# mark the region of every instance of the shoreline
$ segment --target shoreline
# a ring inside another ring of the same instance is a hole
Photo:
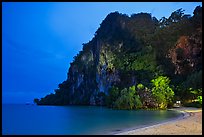
[[[187,134],[196,135],[202,135],[202,108],[183,107],[180,108],[178,108],[168,109],[171,110],[178,111],[182,113],[182,115],[174,119],[173,119],[156,124],[147,126],[140,128],[126,130],[119,132],[113,135],[189,135]],[[193,128],[191,127],[192,125],[193,127]],[[195,129],[197,130],[194,130]]]

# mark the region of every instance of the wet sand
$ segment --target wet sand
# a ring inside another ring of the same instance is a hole
[[[174,108],[173,110],[179,111],[183,112],[184,116],[175,120],[170,121],[163,123],[151,126],[133,130],[120,133],[116,134],[117,135],[202,135],[202,109],[186,107],[181,107],[183,108]]]

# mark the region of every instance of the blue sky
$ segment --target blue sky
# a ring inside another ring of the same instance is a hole
[[[62,3],[64,2],[22,2],[24,3],[18,2],[17,3],[11,2],[3,2],[2,5],[2,99],[3,103],[19,103],[32,102],[34,98],[40,98],[54,91],[58,86],[58,84],[66,80],[69,66],[74,57],[82,48],[82,43],[86,43],[92,39],[95,32],[104,18],[111,12],[117,11],[129,15],[136,13],[145,12],[150,13],[159,20],[162,16],[169,17],[172,12],[180,8],[184,9],[186,14],[192,14],[195,7],[199,5],[202,6],[202,2],[132,2],[68,2]]]

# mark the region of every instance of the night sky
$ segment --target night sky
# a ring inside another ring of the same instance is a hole
[[[168,18],[172,12],[180,8],[185,9],[184,13],[187,14],[193,15],[193,11],[196,6],[202,6],[202,2],[144,2],[146,3],[138,2],[105,2],[78,2],[74,3],[68,2],[64,3],[52,2],[47,3],[41,2],[25,2],[21,3],[3,2],[2,5],[2,99],[3,103],[24,103],[28,102],[32,103],[34,98],[40,98],[50,93],[54,93],[54,89],[58,88],[58,84],[66,80],[69,66],[72,61],[74,56],[82,49],[82,43],[86,43],[92,39],[95,32],[104,18],[111,12],[117,11],[129,15],[136,13],[145,12],[150,13],[159,20],[160,18],[164,16]]]

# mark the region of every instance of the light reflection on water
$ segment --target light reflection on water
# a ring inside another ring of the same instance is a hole
[[[24,134],[33,135],[57,135],[80,134],[111,134],[114,132],[130,128],[140,127],[144,125],[156,123],[179,116],[180,114],[179,112],[162,110],[134,110],[130,111],[126,110],[114,110],[103,107],[83,106],[46,106],[24,105],[2,105],[2,130],[3,134],[17,134],[26,135]]]

